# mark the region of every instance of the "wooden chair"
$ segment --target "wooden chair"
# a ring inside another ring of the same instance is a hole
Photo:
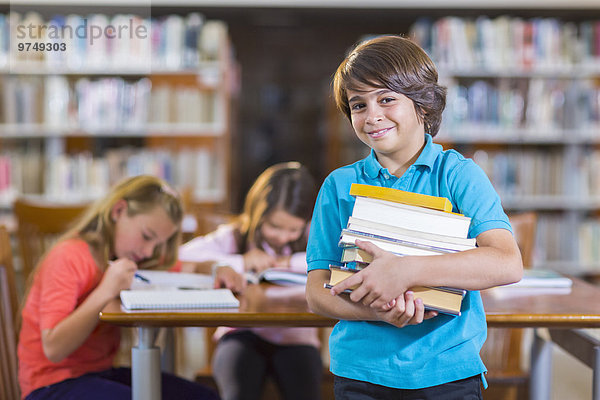
[[[0,398],[8,400],[16,400],[20,399],[20,392],[17,373],[17,355],[15,321],[18,306],[17,299],[15,276],[15,272],[13,266],[13,258],[9,234],[3,226],[0,226]]]
[[[68,229],[70,225],[85,209],[89,204],[78,203],[76,204],[62,204],[39,201],[25,198],[18,198],[13,205],[13,211],[18,224],[17,231],[21,257],[23,264],[23,277],[25,281],[40,258],[58,237]]]
[[[528,387],[529,373],[521,367],[521,354],[524,332],[523,328],[490,328],[488,332],[488,337],[481,351],[482,358],[488,370],[487,379],[490,386],[485,395],[486,399],[526,399],[528,395]],[[516,241],[520,248],[524,267],[528,268],[532,267],[537,223],[537,215],[533,211],[509,216]]]

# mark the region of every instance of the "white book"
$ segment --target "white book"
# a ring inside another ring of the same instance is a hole
[[[228,308],[239,307],[239,301],[229,289],[212,289],[210,290],[125,290],[120,292],[120,296],[123,307],[129,310],[144,309],[194,309],[217,308]]]
[[[307,277],[307,273],[305,272],[293,271],[287,268],[269,268],[257,274],[253,273],[246,273],[245,275],[248,282],[253,283],[257,283],[264,281],[283,286],[300,285],[306,285]]]
[[[475,248],[476,242],[476,238],[460,238],[417,231],[394,226],[387,224],[383,224],[360,219],[353,217],[349,217],[347,229],[362,232],[369,234],[375,234],[391,238],[430,246],[439,247],[452,250],[463,251]]]
[[[338,245],[341,247],[354,247],[356,239],[373,243],[383,250],[391,252],[398,255],[412,255],[416,256],[437,255],[454,252],[455,251],[439,248],[431,247],[393,239],[387,240],[384,238],[376,235],[362,234],[359,232],[349,231],[345,229],[342,231]]]
[[[506,287],[517,288],[570,288],[572,285],[572,280],[569,278],[555,271],[546,269],[523,269],[523,278],[518,282],[506,286]]]
[[[407,205],[383,200],[357,196],[352,215],[352,217],[400,227],[407,229],[436,234],[465,238],[467,237],[471,219],[463,215],[434,210],[421,207]]]

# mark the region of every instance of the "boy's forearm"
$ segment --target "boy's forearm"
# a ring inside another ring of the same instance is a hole
[[[314,270],[308,273],[308,277],[306,289],[306,295],[309,307],[314,312],[318,314],[333,318],[347,320],[361,320],[365,321],[370,320],[372,321],[379,320],[372,309],[360,303],[355,303],[350,300],[347,295],[343,294],[336,296],[331,295],[329,289],[324,288],[324,283],[329,282],[330,272],[327,270]]]
[[[494,231],[486,232],[478,237],[479,247],[473,250],[442,256],[429,256],[418,259],[419,265],[414,270],[419,285],[438,286],[449,286],[458,287],[469,290],[480,290],[495,286],[511,283],[518,281],[522,274],[522,264],[520,254],[517,246],[509,231],[499,229]]]

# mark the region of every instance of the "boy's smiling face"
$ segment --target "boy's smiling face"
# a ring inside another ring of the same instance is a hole
[[[374,150],[377,155],[379,162],[393,173],[399,169],[403,172],[415,160],[424,144],[424,124],[417,114],[413,101],[404,95],[385,88],[379,88],[365,85],[353,90],[347,90],[348,100],[351,112],[352,125],[358,138],[368,146]]]

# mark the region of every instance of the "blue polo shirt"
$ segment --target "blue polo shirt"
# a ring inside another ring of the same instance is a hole
[[[460,317],[454,317],[441,314],[418,325],[399,328],[383,322],[355,321],[341,321],[335,325],[330,338],[331,371],[336,375],[394,388],[413,389],[433,386],[481,374],[486,370],[479,353],[486,336],[486,320],[479,291],[469,291],[463,301]],[[498,228],[511,230],[508,219],[502,208],[500,199],[484,172],[471,160],[452,150],[445,150],[439,145],[433,143],[430,135],[426,134],[426,145],[416,161],[399,179],[380,165],[373,151],[367,158],[333,171],[325,180],[320,190],[313,215],[307,249],[308,270],[328,268],[329,264],[339,264],[342,252],[337,245],[341,231],[346,226],[354,204],[354,197],[349,195],[350,185],[356,183],[389,187],[407,191],[445,197],[451,200],[454,210],[472,218],[468,237],[475,237],[488,230]]]

